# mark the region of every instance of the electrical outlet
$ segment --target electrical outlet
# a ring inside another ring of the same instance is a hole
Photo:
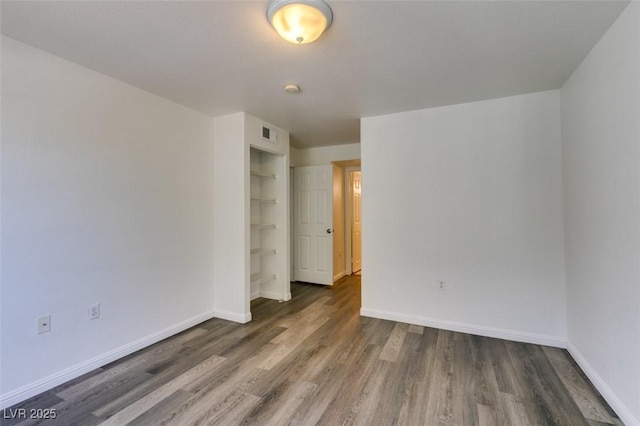
[[[49,314],[45,316],[43,316],[38,318],[38,334],[42,334],[50,331],[51,329],[51,315]]]
[[[445,282],[441,280],[439,280],[438,283],[438,291],[444,292],[445,290]]]
[[[95,305],[91,305],[88,309],[88,319],[91,320],[98,319],[100,316],[100,305],[98,304],[93,304]]]

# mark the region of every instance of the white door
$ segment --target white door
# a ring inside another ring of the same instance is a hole
[[[361,231],[362,227],[361,220],[361,171],[351,172],[352,212],[352,224],[351,228],[352,232],[352,274],[361,271]]]
[[[329,285],[333,285],[333,227],[332,223],[333,213],[333,170],[331,165],[295,168],[294,177],[295,192],[294,201],[295,206],[294,215],[294,280],[299,281]]]

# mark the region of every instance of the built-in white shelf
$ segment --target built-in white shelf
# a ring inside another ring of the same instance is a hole
[[[270,249],[258,248],[254,248],[256,249],[251,249],[250,252],[251,255],[263,255],[276,254],[278,250],[274,249]]]
[[[252,169],[250,172],[251,175],[260,177],[276,179],[276,174],[272,172],[269,172],[260,170]]]
[[[256,273],[251,275],[250,280],[251,284],[259,284],[272,280],[276,278],[276,274],[260,273]]]
[[[248,254],[249,263],[250,287],[249,292],[251,299],[258,297],[265,297],[280,300],[290,298],[288,277],[287,223],[288,163],[283,155],[267,151],[255,146],[250,146],[248,171],[250,207],[249,215],[250,235]]]
[[[271,203],[274,204],[278,201],[274,198],[251,198],[251,201],[257,202],[265,204]]]
[[[264,224],[253,224],[249,225],[253,228],[260,229],[276,229],[276,224],[266,223]]]

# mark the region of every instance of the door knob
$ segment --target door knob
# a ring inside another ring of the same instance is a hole
[[[330,229],[325,230],[327,231],[325,232],[329,234],[333,232],[333,230],[329,228]]]

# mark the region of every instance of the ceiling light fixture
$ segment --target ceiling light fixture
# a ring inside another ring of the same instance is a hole
[[[298,94],[300,91],[300,87],[296,84],[286,84],[284,87],[285,92],[291,94]]]
[[[292,43],[299,44],[304,44],[309,43],[315,40],[331,25],[333,17],[331,8],[323,0],[272,0],[269,5],[267,11],[267,16],[268,20],[281,37]]]

